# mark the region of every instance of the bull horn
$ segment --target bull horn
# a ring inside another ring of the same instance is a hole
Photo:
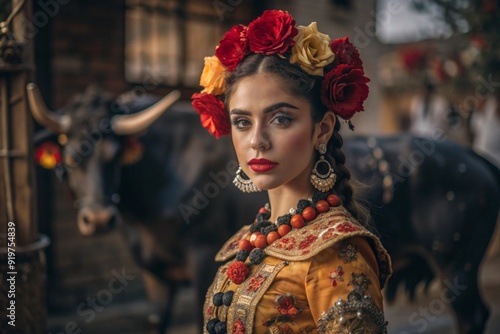
[[[71,123],[71,118],[67,115],[58,115],[52,111],[47,108],[43,100],[39,90],[35,83],[29,83],[26,88],[27,88],[27,95],[30,108],[32,114],[34,118],[38,123],[56,133],[64,133],[68,131],[70,127]]]
[[[157,119],[172,105],[180,98],[181,94],[179,90],[174,90],[155,104],[137,113],[129,115],[124,115],[114,116],[112,119],[111,124],[113,132],[118,135],[132,135],[141,132],[146,129]]]

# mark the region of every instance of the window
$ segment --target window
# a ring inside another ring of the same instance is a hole
[[[224,32],[228,30],[232,25],[242,22],[250,22],[255,16],[259,9],[255,8],[252,1],[241,1],[171,0],[126,0],[125,33],[125,73],[127,81],[137,83],[143,83],[150,82],[152,76],[158,82],[170,86],[198,87],[200,74],[203,68],[203,57],[214,54],[214,49]]]

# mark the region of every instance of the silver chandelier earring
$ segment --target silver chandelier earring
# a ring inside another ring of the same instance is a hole
[[[315,164],[310,177],[310,181],[313,186],[320,191],[325,192],[333,188],[335,184],[336,180],[336,175],[330,163],[325,159],[324,155],[327,150],[326,144],[320,144],[318,150],[321,155],[319,160]],[[325,172],[320,172],[319,169],[320,169]]]
[[[241,166],[239,166],[238,170],[237,170],[235,178],[234,177],[233,183],[237,188],[243,192],[247,193],[256,192],[260,192],[261,190],[255,186],[251,180],[246,176],[242,170]]]

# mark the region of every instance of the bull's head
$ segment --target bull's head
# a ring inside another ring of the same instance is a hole
[[[29,84],[27,88],[29,104],[33,116],[37,122],[56,133],[65,135],[66,140],[62,154],[62,161],[67,172],[70,187],[75,197],[75,206],[78,210],[77,217],[78,228],[83,235],[89,236],[96,232],[109,230],[120,218],[119,213],[115,205],[120,197],[116,194],[120,173],[120,156],[123,150],[122,144],[125,137],[135,135],[143,132],[173,104],[180,96],[179,91],[174,91],[153,105],[141,111],[131,114],[115,113],[120,105],[94,87],[89,87],[85,92],[64,108],[62,113],[55,113],[47,109],[38,89],[35,84]]]

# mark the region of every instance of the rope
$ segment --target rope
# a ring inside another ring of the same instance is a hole
[[[18,2],[17,6],[14,8],[5,21],[1,22],[2,26],[8,26],[14,17],[17,15],[24,5],[26,1],[27,0],[23,0],[19,2]]]

